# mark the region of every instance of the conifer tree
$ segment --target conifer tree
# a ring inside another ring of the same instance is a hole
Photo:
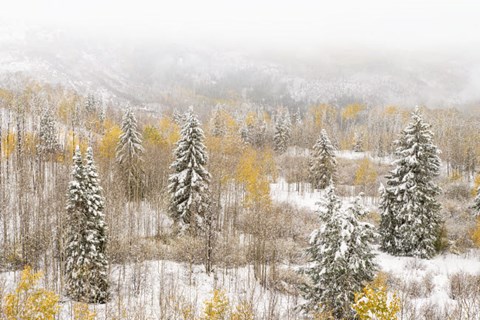
[[[331,180],[335,180],[336,168],[337,163],[334,152],[335,152],[335,149],[331,143],[325,130],[322,129],[320,136],[313,148],[312,155],[310,162],[310,176],[312,183],[313,188],[323,189],[327,187]]]
[[[205,216],[208,214],[210,205],[210,193],[209,189],[210,175],[205,167],[208,161],[208,157],[204,143],[204,133],[196,116],[191,111],[186,115],[186,120],[181,131],[181,135],[180,139],[177,143],[175,153],[175,159],[171,166],[173,173],[169,176],[170,210],[172,216],[178,227],[195,232],[203,227]]]
[[[77,147],[73,158],[72,180],[69,184],[67,204],[67,229],[65,254],[66,264],[65,268],[66,288],[67,295],[73,300],[90,303],[104,303],[108,298],[108,262],[105,251],[106,235],[106,227],[103,214],[104,200],[101,194],[102,189],[99,185],[98,176],[94,162],[91,148],[88,149],[87,162],[84,166],[79,146]]]
[[[361,133],[355,133],[354,137],[353,150],[355,152],[363,152],[363,134]]]
[[[476,192],[476,198],[475,196],[473,208],[475,212],[473,213],[477,216],[480,216],[480,185],[479,185]]]
[[[91,272],[88,276],[90,285],[90,291],[91,297],[90,301],[102,303],[108,299],[109,282],[108,281],[108,259],[106,251],[107,233],[107,229],[104,212],[104,206],[105,200],[102,194],[102,188],[98,176],[98,172],[94,161],[92,148],[90,146],[87,150],[85,169],[85,192],[87,208],[87,242],[90,242],[91,251],[89,259],[92,265]]]
[[[59,151],[60,147],[58,141],[56,125],[55,120],[51,111],[52,110],[47,110],[42,116],[40,122],[39,143],[37,147],[40,155],[44,156],[48,155],[52,155]]]
[[[286,114],[280,115],[277,119],[275,127],[274,140],[274,150],[281,154],[287,150],[289,142],[291,138],[291,123],[289,113],[288,115],[288,111]]]
[[[371,247],[374,236],[373,226],[367,223],[359,222],[358,218],[366,213],[359,203],[359,198],[343,209],[341,200],[336,196],[333,184],[327,186],[325,198],[320,201],[319,215],[321,227],[312,233],[310,240],[310,245],[307,250],[311,265],[303,271],[309,277],[309,282],[300,288],[306,301],[302,308],[308,312],[332,312],[336,319],[352,318],[353,314],[350,307],[354,300],[354,293],[362,289],[365,283],[372,280],[376,269],[373,252]]]
[[[381,202],[380,207],[382,218],[380,228],[382,249],[387,252],[395,255],[414,256],[424,258],[431,258],[435,253],[435,244],[439,236],[440,226],[440,205],[436,199],[441,190],[433,180],[439,173],[440,164],[439,151],[433,143],[433,134],[430,130],[430,125],[424,121],[418,107],[412,114],[412,121],[402,132],[399,139],[395,141],[395,154],[397,158],[394,162],[395,168],[387,177],[386,187],[381,186]]]
[[[144,182],[143,157],[144,149],[142,145],[142,137],[137,128],[137,121],[133,112],[130,108],[128,108],[122,120],[122,132],[116,151],[116,161],[118,165],[120,174],[126,187],[126,194],[130,200],[135,200],[142,199],[144,194]]]
[[[226,127],[225,120],[222,114],[221,108],[217,108],[214,113],[213,115],[212,122],[211,121],[212,127],[211,132],[213,136],[217,136],[220,137],[225,135],[226,131]]]

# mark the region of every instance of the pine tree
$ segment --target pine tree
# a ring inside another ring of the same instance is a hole
[[[310,177],[314,188],[322,189],[326,188],[329,184],[330,180],[335,180],[336,168],[337,163],[334,152],[335,152],[335,149],[331,143],[325,130],[322,129],[320,136],[313,148],[312,156],[310,162]]]
[[[412,114],[412,121],[402,132],[399,139],[395,141],[395,154],[398,159],[394,162],[395,168],[387,177],[387,187],[381,187],[381,202],[380,207],[382,218],[380,226],[380,232],[382,236],[382,247],[386,252],[396,255],[414,256],[424,258],[431,258],[435,253],[435,244],[438,238],[440,229],[440,219],[439,215],[440,205],[435,198],[440,194],[440,189],[432,180],[439,175],[440,161],[438,148],[433,144],[433,134],[430,130],[430,125],[423,120],[418,108]]]
[[[372,280],[376,269],[371,245],[374,238],[373,226],[367,223],[359,222],[358,218],[366,213],[359,203],[359,198],[343,209],[341,200],[336,196],[333,184],[327,187],[325,197],[320,203],[319,214],[321,227],[312,233],[307,253],[312,265],[304,270],[310,281],[300,289],[306,302],[302,307],[307,312],[315,312],[330,311],[337,319],[351,318],[352,314],[350,306],[354,300],[354,293],[361,290],[365,283]]]
[[[212,127],[211,132],[213,136],[223,137],[226,133],[226,127],[225,120],[222,114],[221,108],[217,108],[214,113],[213,116],[211,124]]]
[[[281,154],[287,150],[289,142],[291,138],[291,123],[289,113],[288,115],[288,111],[286,114],[280,115],[277,119],[275,127],[274,140],[274,150]]]
[[[210,174],[205,168],[208,160],[208,157],[204,143],[204,133],[196,116],[190,111],[187,115],[186,120],[181,131],[181,136],[177,144],[175,152],[175,159],[171,166],[173,172],[169,178],[170,205],[169,209],[174,220],[179,227],[189,229],[194,232],[202,228],[204,222],[204,218],[208,213],[210,205],[210,194],[209,190]]]
[[[125,186],[126,186],[126,194],[130,200],[137,200],[143,198],[144,192],[144,178],[143,161],[142,157],[144,152],[141,133],[138,132],[137,127],[137,121],[133,112],[130,108],[128,108],[122,120],[122,132],[116,151],[116,161]]]
[[[52,110],[47,110],[42,116],[40,122],[39,143],[37,147],[39,154],[43,156],[53,155],[59,151],[60,147],[58,140],[56,125],[55,120],[51,111]]]
[[[77,147],[73,159],[72,182],[70,182],[67,203],[68,225],[65,256],[66,260],[65,273],[67,294],[72,300],[90,303],[105,303],[108,298],[108,260],[105,252],[106,236],[106,226],[103,212],[104,200],[101,194],[102,190],[100,186],[91,148],[87,152],[87,162],[84,166],[79,146]]]
[[[355,152],[363,152],[363,134],[361,133],[355,133],[354,137],[353,150]]]
[[[476,196],[474,200],[474,203],[473,208],[475,211],[475,213],[473,213],[477,216],[480,216],[480,185],[479,185],[476,192]]]
[[[85,192],[87,207],[87,225],[88,231],[86,237],[91,249],[89,259],[92,265],[91,272],[88,276],[90,285],[91,301],[102,303],[108,299],[109,282],[108,281],[108,258],[106,252],[107,232],[107,228],[105,220],[104,209],[105,200],[102,194],[102,190],[93,156],[93,151],[90,146],[87,150],[85,169]]]

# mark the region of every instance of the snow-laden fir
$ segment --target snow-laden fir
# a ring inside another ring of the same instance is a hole
[[[186,119],[181,131],[181,136],[178,142],[174,153],[175,159],[171,166],[173,172],[169,177],[169,183],[168,188],[170,195],[170,201],[169,210],[173,219],[178,227],[182,229],[189,229],[193,231],[202,227],[203,219],[208,212],[210,204],[210,194],[209,190],[210,174],[205,168],[208,160],[208,157],[204,143],[204,133],[200,126],[200,122],[194,113],[191,111],[186,114]]]
[[[325,198],[321,199],[318,210],[321,226],[312,233],[307,251],[309,258],[310,266],[304,270],[310,281],[301,288],[306,302],[301,307],[306,311],[323,311],[332,312],[336,318],[341,319],[353,316],[350,307],[354,298],[354,293],[360,291],[367,281],[372,280],[376,271],[375,256],[372,251],[371,245],[375,235],[373,226],[367,223],[361,222],[357,219],[365,214],[365,210],[360,204],[358,199],[344,207],[341,200],[336,196],[333,184],[327,186]]]
[[[433,143],[433,134],[428,123],[424,121],[418,107],[412,114],[411,122],[402,132],[399,139],[395,141],[397,160],[394,161],[395,169],[391,171],[387,178],[386,186],[380,188],[381,197],[380,202],[381,218],[380,230],[382,237],[381,243],[383,250],[394,255],[414,256],[424,258],[431,258],[436,252],[435,245],[439,235],[440,223],[440,205],[436,198],[440,193],[440,189],[433,179],[439,175],[440,162],[439,151]]]
[[[65,257],[66,261],[65,272],[66,293],[72,300],[93,303],[105,303],[108,298],[108,259],[106,255],[106,224],[103,212],[104,206],[104,200],[98,178],[97,170],[94,162],[92,148],[87,149],[86,163],[84,166],[80,150],[77,146],[73,159],[72,180],[69,184],[67,207],[67,231]]]
[[[320,136],[313,147],[312,155],[310,161],[310,176],[312,183],[313,188],[320,189],[325,189],[329,184],[331,180],[335,181],[336,168],[337,162],[335,156],[335,149],[330,141],[329,137],[324,129],[321,130]]]
[[[142,199],[144,192],[144,179],[143,160],[142,158],[144,151],[142,144],[142,137],[137,128],[137,121],[133,112],[132,109],[128,108],[122,119],[122,132],[116,151],[116,161],[119,167],[120,174],[126,189],[126,193],[129,199],[133,200]]]

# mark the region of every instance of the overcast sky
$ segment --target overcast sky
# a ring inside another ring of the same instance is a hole
[[[141,0],[128,1],[111,0],[11,0],[3,3],[0,12],[0,19],[9,22],[32,24],[46,24],[63,27],[72,27],[95,33],[144,38],[164,38],[177,41],[204,41],[259,45],[322,45],[327,44],[342,45],[355,43],[374,46],[423,48],[440,46],[474,48],[480,48],[480,0],[404,0],[400,1],[376,0],[287,1],[283,0],[173,0],[169,1]]]

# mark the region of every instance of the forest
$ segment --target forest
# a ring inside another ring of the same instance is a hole
[[[468,109],[371,105],[365,103],[285,105],[232,99],[216,99],[185,90],[175,103],[165,102],[161,109],[152,110],[144,106],[106,101],[92,93],[84,94],[62,87],[29,80],[22,89],[0,88],[0,295],[2,318],[9,319],[474,319],[480,317],[480,219],[480,176],[478,172],[480,109]],[[190,107],[177,101],[196,101]]]

